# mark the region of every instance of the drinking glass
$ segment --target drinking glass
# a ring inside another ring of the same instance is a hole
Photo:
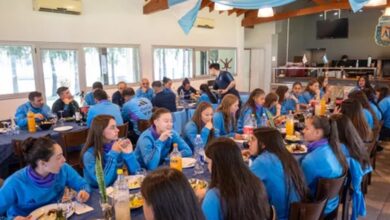
[[[57,111],[60,113],[60,119],[58,120],[61,127],[62,125],[63,127],[65,120],[63,117],[63,112],[65,111],[62,110]]]

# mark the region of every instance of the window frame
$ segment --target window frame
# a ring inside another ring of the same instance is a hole
[[[154,64],[155,66],[154,51],[156,49],[192,49],[192,73],[189,79],[197,80],[204,79],[209,79],[215,77],[211,75],[210,74],[206,75],[197,76],[196,69],[196,57],[195,55],[196,51],[206,50],[208,51],[213,50],[217,50],[221,49],[226,50],[235,50],[235,64],[236,62],[234,74],[233,72],[232,74],[233,76],[237,76],[238,62],[238,48],[234,47],[221,47],[199,46],[186,46],[180,45],[182,46],[168,45],[152,45],[152,52],[151,50],[152,58],[152,63],[153,81],[162,80],[160,79],[156,79],[155,76],[155,71]],[[180,78],[178,79],[172,79],[173,82],[180,82],[185,78]]]
[[[76,50],[78,57],[77,59],[78,63],[78,71],[79,83],[80,91],[88,91],[92,89],[91,87],[86,85],[87,80],[86,79],[85,58],[84,47],[97,47],[95,48],[103,47],[110,48],[114,47],[119,48],[138,48],[139,74],[138,78],[142,79],[143,75],[142,74],[143,71],[142,64],[141,48],[140,44],[121,44],[99,43],[77,43],[55,42],[44,42],[22,41],[0,41],[0,46],[30,46],[32,49],[32,62],[34,74],[35,87],[35,91],[41,91],[46,103],[46,99],[44,78],[42,58],[41,55],[41,50],[49,49],[68,50]],[[29,92],[20,92],[22,93],[4,94],[0,94],[0,100],[17,99],[27,99]],[[114,89],[118,86],[114,85],[104,85],[105,89]],[[130,86],[139,84],[135,82],[133,83],[128,83]]]

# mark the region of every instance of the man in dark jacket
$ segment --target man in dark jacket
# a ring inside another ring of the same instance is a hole
[[[122,107],[125,101],[124,100],[123,93],[124,89],[128,88],[127,87],[127,84],[123,81],[122,81],[117,84],[118,88],[118,92],[117,90],[114,94],[113,92],[112,99],[112,103],[114,103],[118,105],[120,107]]]
[[[221,95],[221,99],[227,94],[232,94],[238,97],[239,101],[240,99],[239,93],[236,89],[235,86],[236,84],[234,79],[231,73],[227,71],[220,70],[220,65],[217,63],[212,63],[214,64],[210,64],[209,69],[210,74],[214,76],[217,76],[213,87],[214,90],[218,90],[219,94]]]
[[[57,89],[57,93],[59,97],[53,104],[52,108],[52,112],[56,114],[59,118],[64,117],[72,117],[74,116],[76,111],[79,111],[79,107],[78,103],[74,100],[72,95],[70,92],[68,87],[60,87]],[[61,113],[62,110],[62,115]]]
[[[153,106],[156,107],[162,107],[166,108],[172,112],[173,112],[177,111],[176,104],[176,96],[172,91],[168,89],[164,89],[160,81],[154,81],[152,84],[155,94],[155,96],[152,101]]]

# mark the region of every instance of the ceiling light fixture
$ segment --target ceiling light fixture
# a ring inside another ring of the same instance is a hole
[[[270,7],[265,7],[267,8],[262,8],[258,10],[258,17],[272,17],[274,16],[274,12],[272,8]]]

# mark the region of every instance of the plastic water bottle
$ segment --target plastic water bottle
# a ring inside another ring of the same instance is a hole
[[[118,168],[117,172],[118,176],[117,179],[114,184],[115,191],[114,198],[115,204],[114,202],[115,215],[115,219],[120,220],[126,220],[131,219],[129,205],[129,197],[130,199],[129,192],[128,184],[127,182],[123,175],[123,170]]]
[[[180,98],[180,101],[183,107],[186,108],[187,107],[186,103],[187,105],[185,98],[184,90],[180,90],[180,95],[179,93]]]
[[[249,118],[248,116],[247,119],[246,118],[245,123],[243,131],[244,137],[245,139],[249,139],[249,138],[253,133],[254,130],[257,126],[257,122],[254,114],[251,114]]]
[[[203,169],[204,159],[204,145],[200,135],[198,133],[194,141],[194,152],[195,150],[194,156],[196,160],[194,171],[195,175],[204,173],[204,167]]]
[[[267,117],[265,113],[264,112],[261,118],[261,126],[263,127],[267,127]]]

